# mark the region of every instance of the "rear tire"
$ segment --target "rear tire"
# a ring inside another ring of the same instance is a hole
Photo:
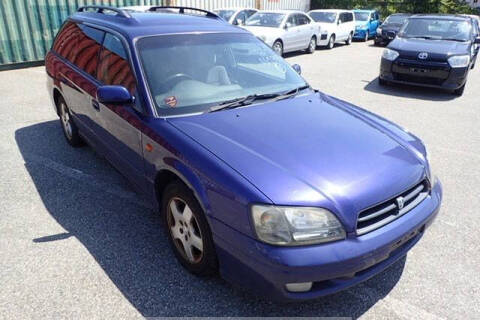
[[[61,124],[64,135],[68,143],[73,147],[79,147],[83,145],[83,142],[78,132],[78,128],[74,122],[69,109],[66,103],[62,97],[59,97],[57,104],[58,104],[58,108],[60,119]]]
[[[191,273],[200,276],[207,276],[217,273],[218,265],[216,253],[210,228],[203,211],[193,194],[184,184],[178,181],[174,181],[165,188],[162,199],[162,216],[165,222],[167,229],[168,239],[176,257],[180,264]]]
[[[463,85],[463,86],[453,91],[453,94],[457,96],[462,96],[464,92],[466,84]]]

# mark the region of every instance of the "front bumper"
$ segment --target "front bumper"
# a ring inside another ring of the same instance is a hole
[[[396,34],[393,32],[383,31],[382,34],[376,34],[374,41],[377,44],[387,45],[388,44],[395,38]]]
[[[451,68],[446,62],[442,64],[438,63],[435,64],[431,63],[412,60],[406,60],[398,58],[394,62],[382,58],[379,77],[383,80],[395,83],[410,84],[425,87],[441,88],[449,90],[455,90],[461,87],[466,83],[469,69],[469,67],[461,68]]]
[[[442,187],[438,181],[429,196],[421,203],[405,215],[378,229],[361,236],[349,233],[345,240],[324,244],[299,247],[281,247],[265,244],[244,235],[230,228],[217,220],[211,222],[222,276],[232,282],[274,300],[307,300],[334,293],[364,281],[379,273],[405,255],[419,240],[428,226],[432,223],[439,211],[442,197]],[[295,293],[286,290],[285,283],[313,282],[313,287],[309,292]]]
[[[364,39],[368,31],[368,29],[356,29],[354,33],[353,39]],[[370,35],[371,37],[371,34]]]

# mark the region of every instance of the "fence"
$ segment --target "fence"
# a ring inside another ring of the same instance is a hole
[[[227,7],[256,7],[260,9],[298,9],[304,11],[309,10],[310,0],[0,0],[0,70],[43,61],[45,54],[50,48],[55,35],[65,19],[80,7],[86,5],[130,6],[135,5],[174,5],[196,7],[212,10],[216,8]]]

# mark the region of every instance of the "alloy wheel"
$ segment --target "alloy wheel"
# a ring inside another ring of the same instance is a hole
[[[167,220],[169,230],[176,248],[178,251],[189,263],[194,264],[200,262],[203,256],[203,245],[204,245],[201,231],[197,220],[190,207],[186,203],[185,201],[176,197],[171,199],[168,205]]]
[[[70,140],[72,137],[72,126],[70,116],[66,106],[65,103],[62,102],[60,106],[61,111],[61,115],[60,115],[63,128],[65,133]]]
[[[283,48],[282,44],[278,41],[274,43],[273,48],[274,52],[280,56],[282,56],[283,52]]]

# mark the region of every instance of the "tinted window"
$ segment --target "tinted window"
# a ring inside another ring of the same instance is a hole
[[[237,24],[237,20],[241,20],[243,25],[246,21],[247,17],[246,11],[240,11],[235,18],[235,21],[232,22],[235,24]]]
[[[302,14],[297,14],[296,17],[297,17],[297,21],[298,25],[302,25],[309,24],[310,22],[309,18],[306,16]]]
[[[435,39],[439,40],[444,39],[452,39],[462,41],[466,41],[471,38],[472,30],[472,26],[470,22],[465,20],[451,20],[443,19],[421,18],[410,18],[403,26],[399,36],[410,38],[418,38]]]
[[[317,22],[333,23],[336,21],[337,15],[336,13],[330,12],[325,12],[313,11],[315,12],[310,12],[309,14],[312,19]]]
[[[278,13],[261,12],[257,12],[257,13],[253,15],[247,20],[246,25],[249,26],[254,26],[275,27],[275,28],[279,27],[286,15]]]
[[[111,34],[107,33],[105,36],[104,45],[100,55],[100,60],[98,68],[98,79],[103,83],[107,85],[121,85],[125,87],[133,94],[135,93],[135,79],[129,64],[126,52],[120,39]]]
[[[355,19],[358,21],[368,21],[370,16],[371,15],[367,12],[355,12],[354,15],[355,15]]]
[[[287,21],[287,25],[288,24],[292,27],[297,26],[298,24],[296,17],[296,15],[292,14],[288,17]]]
[[[142,38],[136,43],[151,94],[160,113],[165,114],[178,114],[203,111],[209,107],[224,101],[254,94],[262,94],[286,92],[305,84],[304,80],[280,57],[251,34],[237,34],[233,37],[227,33],[207,33],[195,35],[190,34],[178,35],[170,35]]]
[[[55,42],[53,46],[53,50],[63,57],[72,62],[75,57],[75,48],[77,44],[78,36],[80,30],[76,24],[70,21],[65,23],[55,40]]]
[[[93,76],[95,76],[96,71],[98,63],[99,53],[105,32],[101,31],[81,24],[77,26],[80,30],[78,34],[78,39],[76,44],[73,63],[86,72]]]
[[[349,12],[350,13],[345,13],[346,21],[347,22],[352,22],[354,20],[353,13]]]

